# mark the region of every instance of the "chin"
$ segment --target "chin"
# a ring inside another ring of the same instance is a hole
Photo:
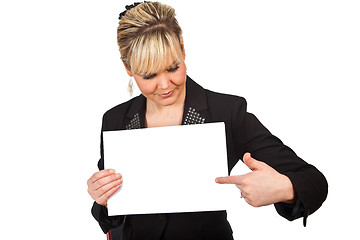
[[[175,103],[176,103],[177,98],[172,98],[170,99],[162,99],[159,101],[159,105],[160,104],[164,106],[169,106],[174,104]]]

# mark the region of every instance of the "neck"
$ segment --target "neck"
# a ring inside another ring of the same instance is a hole
[[[170,126],[181,125],[184,108],[185,100],[185,91],[183,91],[183,93],[179,97],[176,102],[170,105],[164,106],[165,105],[160,105],[155,103],[150,100],[147,100],[146,113],[145,117],[146,119],[146,127],[155,127]]]

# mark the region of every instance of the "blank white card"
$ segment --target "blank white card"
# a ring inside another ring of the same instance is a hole
[[[139,129],[120,131],[107,131],[103,133],[104,147],[104,156],[105,168],[112,168],[123,175],[123,184],[120,190],[108,200],[108,215],[117,215],[186,212],[223,210],[227,208],[233,186],[215,184],[215,177],[228,176],[225,128],[224,123],[210,123],[208,124],[189,125],[166,127]]]

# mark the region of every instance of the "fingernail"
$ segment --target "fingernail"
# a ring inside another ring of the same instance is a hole
[[[110,173],[114,173],[116,171],[114,169],[110,169],[109,172]]]
[[[219,183],[219,181],[216,177],[215,182],[218,183]]]
[[[120,178],[121,176],[121,174],[117,173],[116,176],[116,178]]]

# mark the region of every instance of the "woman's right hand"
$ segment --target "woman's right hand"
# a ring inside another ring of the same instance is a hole
[[[122,175],[119,173],[115,173],[115,170],[111,169],[105,169],[107,170],[102,170],[95,173],[89,178],[87,182],[88,188],[88,192],[93,199],[99,204],[105,206],[107,206],[107,202],[110,197],[118,190],[119,190],[123,181],[122,179]]]

